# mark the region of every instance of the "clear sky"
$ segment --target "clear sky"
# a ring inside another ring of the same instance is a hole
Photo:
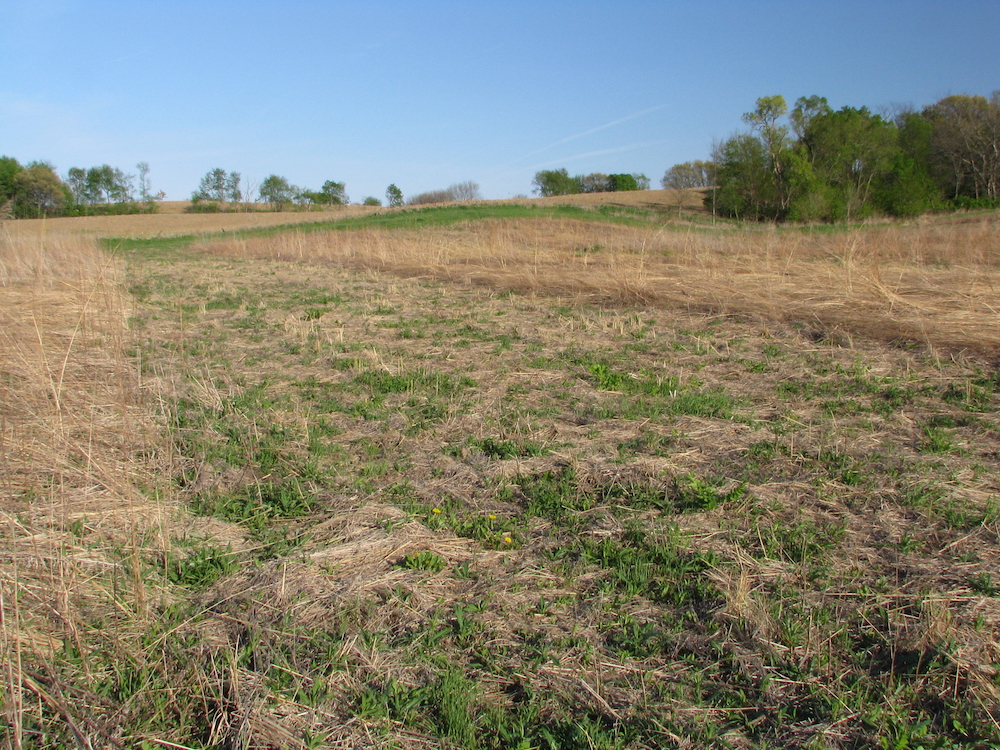
[[[407,196],[471,179],[488,199],[530,194],[535,171],[565,167],[571,174],[644,172],[656,187],[671,164],[708,156],[712,142],[741,129],[740,114],[753,109],[757,97],[782,94],[791,105],[799,96],[824,95],[833,107],[927,105],[949,94],[988,94],[1000,88],[1000,0],[795,0],[656,0],[449,0],[345,2],[338,0],[1,0],[0,5],[0,155],[51,162],[63,177],[69,168],[109,164],[134,173],[137,161],[149,162],[153,188],[173,200],[187,199],[210,168],[237,171],[257,183],[272,172],[311,190],[328,180],[343,181],[353,202],[371,194],[384,200],[386,186],[395,182]]]

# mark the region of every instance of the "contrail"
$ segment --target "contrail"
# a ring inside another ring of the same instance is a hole
[[[588,152],[567,157],[563,157],[557,160],[533,166],[531,169],[540,169],[558,164],[562,164],[576,160],[609,154],[622,152],[639,148],[658,145],[670,142],[666,140],[657,140],[631,144],[619,147]]]
[[[669,105],[663,104],[633,113],[596,127],[587,130],[567,137],[547,145],[544,147],[516,159],[511,165],[562,144],[617,125],[667,107]]]

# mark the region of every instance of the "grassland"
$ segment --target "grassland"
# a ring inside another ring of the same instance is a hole
[[[717,223],[661,194],[625,205],[568,206],[529,202],[360,214],[303,226],[177,227],[161,234],[136,227],[98,248],[87,236],[19,229],[0,238],[3,550],[0,566],[2,682],[8,747],[389,748],[993,747],[1000,742],[1000,546],[998,221],[995,213],[849,228],[753,228]]]

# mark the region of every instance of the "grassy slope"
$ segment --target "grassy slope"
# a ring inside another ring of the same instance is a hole
[[[606,308],[322,265],[213,257],[181,238],[121,245],[131,265],[135,331],[147,388],[156,390],[177,459],[173,476],[192,516],[171,528],[172,556],[152,559],[142,574],[164,591],[156,625],[124,659],[89,656],[93,737],[111,736],[100,719],[115,716],[123,745],[162,740],[194,747],[360,746],[543,748],[733,746],[822,747],[954,747],[1000,741],[993,713],[996,694],[998,432],[995,371],[977,360],[952,360],[856,340],[848,348],[783,323],[747,322],[644,307]],[[470,219],[469,210],[438,209],[422,216],[439,226]],[[383,228],[405,220],[389,215],[361,220]],[[48,726],[72,734],[55,711]],[[68,681],[80,662],[63,659]]]

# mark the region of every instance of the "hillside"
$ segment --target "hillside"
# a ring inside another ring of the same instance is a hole
[[[275,212],[261,209],[245,212],[210,214],[187,214],[183,212],[191,203],[187,201],[168,201],[160,204],[158,213],[135,215],[25,219],[6,222],[6,230],[13,236],[44,236],[51,233],[69,233],[98,236],[156,236],[186,234],[196,234],[303,223],[320,223],[414,209],[407,207],[398,209],[353,205],[318,211],[291,211]],[[519,203],[529,205],[572,205],[592,207],[608,204],[641,208],[656,211],[677,211],[679,200],[687,212],[703,210],[699,191],[685,191],[678,199],[674,191],[654,190],[611,194],[596,194],[475,202],[487,204]]]

